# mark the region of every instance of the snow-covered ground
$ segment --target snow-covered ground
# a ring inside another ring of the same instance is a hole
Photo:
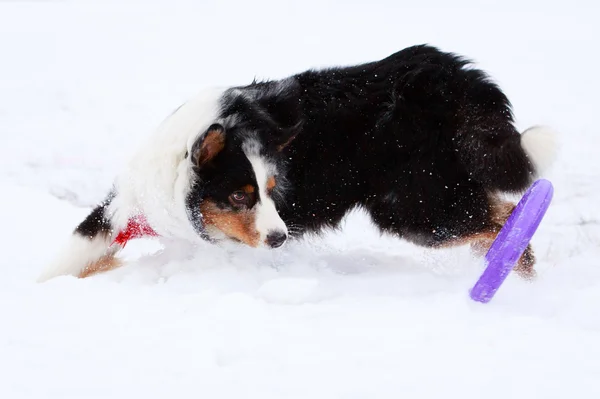
[[[0,182],[2,186],[0,288],[0,398],[9,398],[385,398],[600,398],[600,172],[598,119],[600,82],[597,78],[600,5],[594,1],[514,1],[426,2],[429,8],[396,1],[302,1],[295,4],[241,0],[237,3],[206,1],[195,3],[0,2]],[[178,105],[205,85],[240,85],[255,78],[279,78],[308,68],[376,60],[406,46],[426,42],[467,55],[492,74],[512,99],[520,128],[543,122],[562,132],[560,157],[549,176],[556,188],[554,202],[533,241],[539,261],[539,280],[528,284],[511,275],[492,302],[486,305],[470,302],[467,292],[482,271],[482,262],[471,258],[466,248],[428,252],[377,233],[363,214],[350,215],[342,232],[289,244],[276,251],[206,246],[192,259],[178,259],[176,250],[160,253],[155,241],[132,242],[125,251],[130,262],[125,268],[84,280],[64,276],[39,285],[34,280],[92,205],[103,197],[114,175],[136,144]]]

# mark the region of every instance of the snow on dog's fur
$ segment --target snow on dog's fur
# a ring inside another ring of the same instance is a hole
[[[500,89],[482,72],[472,67],[468,61],[428,46],[413,46],[379,61],[355,66],[306,71],[281,81],[253,82],[249,86],[205,91],[176,110],[146,142],[115,182],[112,192],[77,228],[61,256],[43,274],[40,281],[62,274],[84,276],[100,262],[107,263],[114,254],[108,246],[131,218],[141,214],[159,235],[176,240],[232,240],[252,246],[280,247],[288,237],[336,227],[346,213],[357,206],[366,210],[380,229],[421,246],[435,247],[468,244],[483,253],[501,228],[513,205],[499,200],[498,192],[518,193],[526,189],[542,169],[550,165],[555,149],[553,132],[545,127],[534,127],[521,136],[515,128],[510,103]],[[533,277],[534,253],[528,247],[516,269],[524,277]]]

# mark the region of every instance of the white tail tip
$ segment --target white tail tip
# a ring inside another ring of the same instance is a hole
[[[547,171],[552,165],[557,157],[558,147],[557,139],[558,133],[549,127],[543,126],[532,126],[522,133],[521,140],[521,145],[534,165],[538,175],[541,175]]]

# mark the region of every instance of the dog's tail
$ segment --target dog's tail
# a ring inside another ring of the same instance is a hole
[[[521,134],[521,145],[530,160],[533,164],[538,175],[545,173],[550,168],[557,156],[557,133],[549,127],[543,126],[535,126],[531,127]]]
[[[114,233],[120,231],[109,213],[109,206],[115,195],[110,194],[107,199],[97,206],[73,232],[67,244],[61,251],[58,256],[42,273],[38,278],[39,283],[61,275],[70,275],[82,277],[101,271],[109,270],[119,265],[118,260],[113,256],[120,247],[111,245],[114,238]]]
[[[488,189],[511,193],[520,193],[529,187],[533,180],[543,174],[552,164],[556,157],[557,147],[556,143],[557,135],[551,128],[543,126],[534,126],[528,129],[521,134],[510,124],[500,131],[469,134],[461,139],[459,145],[459,154],[461,161],[473,179],[485,185]]]

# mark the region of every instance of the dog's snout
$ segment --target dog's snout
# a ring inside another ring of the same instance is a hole
[[[277,231],[275,232],[269,233],[266,238],[266,244],[272,248],[277,248],[281,246],[286,241],[287,237],[286,233],[285,233],[281,231]]]

